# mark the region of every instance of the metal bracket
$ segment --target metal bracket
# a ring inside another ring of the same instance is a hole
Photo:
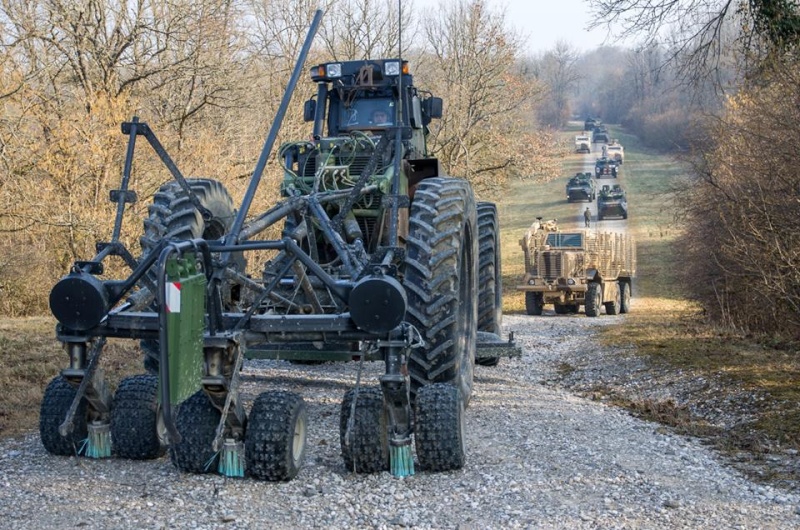
[[[132,190],[110,190],[109,197],[110,195],[110,201],[114,203],[136,203],[138,199],[136,192]]]

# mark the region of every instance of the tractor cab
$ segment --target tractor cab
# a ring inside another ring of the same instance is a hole
[[[431,119],[442,117],[442,98],[430,97],[424,98],[414,86],[408,63],[399,59],[367,60],[347,61],[320,64],[311,69],[311,77],[318,85],[316,96],[305,103],[305,121],[314,122],[314,137],[322,138],[327,132],[327,137],[346,135],[354,131],[382,131],[389,127],[398,126],[403,128],[403,138],[421,146],[417,148],[424,152],[424,137]],[[386,119],[380,119],[378,115],[383,115]]]

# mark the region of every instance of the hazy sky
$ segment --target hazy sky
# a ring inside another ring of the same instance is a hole
[[[585,29],[590,20],[589,7],[585,0],[488,0],[488,4],[498,9],[506,5],[506,21],[528,39],[527,52],[533,54],[553,48],[558,40],[562,40],[581,50],[593,49],[603,44],[607,32],[605,27],[599,28],[590,32]],[[614,44],[610,39],[606,44]]]

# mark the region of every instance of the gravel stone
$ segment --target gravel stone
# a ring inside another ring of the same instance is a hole
[[[358,476],[344,470],[338,440],[339,406],[344,394],[355,382],[358,363],[296,365],[281,361],[247,361],[241,384],[247,408],[264,389],[281,389],[301,392],[308,406],[308,444],[305,465],[291,482],[271,483],[209,475],[180,474],[165,456],[151,462],[49,456],[35,433],[0,441],[0,529],[58,529],[81,526],[97,529],[140,528],[199,529],[367,528],[372,529],[418,528],[422,529],[567,528],[583,529],[750,528],[777,529],[800,527],[800,497],[796,492],[754,483],[700,440],[677,435],[657,424],[641,421],[601,400],[580,395],[601,381],[627,379],[649,392],[669,398],[669,391],[647,386],[647,364],[631,355],[627,344],[608,350],[594,349],[591,337],[599,327],[616,324],[625,316],[546,315],[542,317],[505,315],[505,331],[512,330],[525,355],[514,359],[502,359],[497,367],[476,367],[474,396],[466,413],[467,460],[464,469],[441,473],[422,473],[399,480],[386,473]],[[368,363],[361,380],[374,383],[383,370],[381,363]],[[691,381],[693,385],[709,385],[709,381]]]

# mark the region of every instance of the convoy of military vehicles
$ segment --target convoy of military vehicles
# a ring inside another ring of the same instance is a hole
[[[552,305],[556,314],[577,313],[582,306],[586,315],[594,318],[602,312],[612,315],[629,312],[633,278],[636,273],[636,254],[635,243],[632,237],[622,233],[591,228],[591,210],[586,208],[584,229],[561,230],[556,220],[545,221],[538,217],[520,241],[525,261],[525,274],[516,289],[524,292],[526,312],[530,315],[542,315],[545,305]],[[569,178],[566,187],[567,203],[579,201],[596,202],[596,218],[598,222],[613,218],[624,220],[628,218],[627,194],[619,183],[598,185],[591,176],[597,179],[618,177],[619,167],[624,163],[624,149],[617,139],[609,140],[609,129],[597,118],[588,118],[584,124],[584,132],[576,138],[576,151],[588,152],[578,147],[578,138],[592,138],[592,143],[601,143],[600,156],[595,160],[595,174],[580,172]]]

